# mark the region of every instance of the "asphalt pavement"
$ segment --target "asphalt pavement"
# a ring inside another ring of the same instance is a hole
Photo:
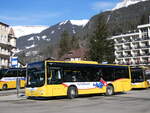
[[[111,96],[95,95],[81,96],[77,98],[73,99],[68,99],[65,97],[42,98],[34,99],[28,99],[24,96],[19,96],[19,97],[15,94],[4,96],[0,96],[0,113],[150,113],[150,89],[146,89],[144,90],[136,90],[130,91],[126,93],[119,93],[113,96]]]

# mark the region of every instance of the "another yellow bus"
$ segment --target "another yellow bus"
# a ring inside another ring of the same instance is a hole
[[[133,89],[142,88],[148,88],[150,84],[148,80],[149,77],[150,79],[150,76],[147,75],[149,75],[147,69],[148,68],[142,67],[131,67],[131,77],[132,87]]]
[[[78,96],[78,95],[87,94],[93,94],[104,93],[107,95],[112,95],[116,92],[125,92],[131,90],[131,81],[130,70],[129,66],[101,64],[93,63],[87,63],[89,62],[84,63],[80,62],[81,63],[75,62],[69,62],[63,61],[65,62],[53,61],[45,61],[41,62],[36,62],[28,64],[27,69],[27,81],[25,91],[26,96],[31,97],[41,97],[62,96],[68,96],[68,98],[74,98]]]
[[[20,87],[25,87],[25,81],[26,73],[26,69],[24,68],[10,68],[8,69],[1,69],[0,72],[0,89],[3,90],[9,89],[12,88],[16,88],[16,83],[17,77],[20,81]]]

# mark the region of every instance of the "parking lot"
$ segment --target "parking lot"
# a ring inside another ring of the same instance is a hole
[[[150,89],[146,89],[148,90],[134,90],[127,93],[117,94],[113,96],[105,97],[107,96],[99,95],[81,96],[75,99],[68,99],[65,97],[54,98],[42,99],[26,99],[26,97],[20,97],[18,98],[15,94],[4,96],[0,96],[0,113],[47,113],[94,113],[103,113],[101,112],[108,113],[117,113],[115,112],[122,113],[150,113]]]

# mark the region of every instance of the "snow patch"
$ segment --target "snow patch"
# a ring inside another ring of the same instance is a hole
[[[41,37],[43,38],[41,39],[46,39],[48,37],[45,35]]]
[[[77,33],[76,32],[73,26],[72,29],[73,34]]]
[[[38,36],[37,35],[37,39],[40,40],[40,37]]]
[[[52,32],[51,30],[51,34],[54,34],[55,33],[54,29]]]
[[[59,25],[63,25],[70,21],[72,25],[83,26],[85,26],[88,22],[90,20],[84,19],[80,20],[67,20],[60,23],[59,24]]]
[[[84,26],[88,23],[89,20],[85,19],[81,20],[70,20],[70,21],[73,25]]]
[[[60,23],[59,24],[59,25],[63,25],[67,23],[69,20],[65,20],[67,21],[64,21]]]
[[[26,53],[26,56],[33,56],[38,54],[38,51],[30,51]]]
[[[39,33],[44,30],[48,28],[48,26],[10,26],[13,28],[15,35],[17,38],[23,36],[35,33]]]
[[[124,7],[128,7],[130,5],[135,4],[139,2],[147,1],[149,0],[123,0],[123,1],[117,4],[115,8],[111,9],[114,10],[119,9]]]
[[[30,41],[34,40],[34,37],[32,37],[27,40]]]
[[[51,41],[51,39],[46,39],[47,41]]]
[[[30,46],[24,48],[29,49],[35,47],[35,44],[30,45],[32,46]]]

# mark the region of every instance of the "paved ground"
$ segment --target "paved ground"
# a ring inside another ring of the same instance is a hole
[[[1,90],[0,91],[0,96],[6,96],[19,93],[24,93],[24,89],[20,89],[19,88],[18,93],[16,89],[11,89],[7,90],[3,90],[5,91]]]
[[[71,100],[64,97],[58,98],[41,99],[33,100],[26,99],[26,97],[19,97],[19,98],[15,95],[4,96],[0,96],[0,113],[150,113],[150,89],[146,89],[148,90],[137,90],[131,91],[127,93],[123,94],[118,94],[114,96],[106,97],[101,95],[101,96],[96,95],[92,96],[87,96],[81,97]]]

